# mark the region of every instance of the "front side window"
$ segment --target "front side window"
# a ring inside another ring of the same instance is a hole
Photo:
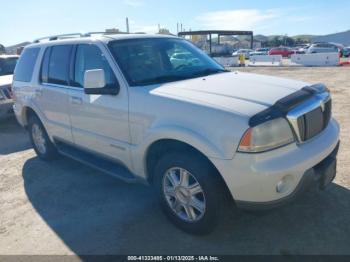
[[[2,59],[0,57],[0,76],[7,75],[12,75],[14,72],[15,68],[18,58],[16,57],[10,57],[12,58],[8,58]]]
[[[32,77],[34,68],[40,49],[41,48],[26,48],[23,52],[18,62],[18,64],[15,69],[14,78],[15,81],[28,82],[30,82]]]
[[[69,81],[69,73],[70,57],[72,49],[72,45],[57,45],[59,46],[55,46],[51,47],[50,58],[49,57],[48,68],[48,80],[47,82],[52,84],[67,85],[68,85]],[[44,59],[45,61],[45,56]]]
[[[77,47],[75,64],[74,69],[74,78],[73,85],[77,87],[84,87],[84,75],[86,70],[103,69],[105,73],[106,87],[114,87],[117,81],[115,75],[110,66],[108,62],[102,52],[97,46],[89,44],[82,44]]]
[[[212,74],[220,73],[225,71],[223,67],[192,44],[186,40],[174,38],[141,38],[139,39],[116,40],[110,42],[108,46],[112,54],[120,67],[130,86],[146,85],[163,83],[199,77]]]

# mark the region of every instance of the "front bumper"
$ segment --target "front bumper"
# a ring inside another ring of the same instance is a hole
[[[311,170],[329,156],[337,147],[339,140],[339,124],[332,118],[328,126],[317,136],[307,142],[298,145],[296,143],[267,152],[257,154],[241,153],[237,153],[232,160],[226,160],[210,158],[222,176],[235,201],[239,204],[246,203],[253,203],[257,205],[262,205],[285,199],[294,195],[299,185],[305,182],[301,182],[304,177],[313,176]],[[285,185],[282,190],[276,190],[277,186],[282,180]]]
[[[340,143],[338,143],[336,147],[331,154],[318,164],[304,173],[299,183],[293,192],[287,196],[277,200],[268,202],[259,202],[239,201],[235,201],[238,208],[249,210],[261,210],[270,209],[282,206],[292,202],[306,191],[310,187],[314,185],[318,185],[319,189],[323,190],[334,180],[336,173],[336,167],[337,159],[336,159]]]

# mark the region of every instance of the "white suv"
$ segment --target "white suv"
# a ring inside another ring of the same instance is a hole
[[[203,52],[184,39],[172,36],[130,35],[83,36],[70,39],[52,38],[48,41],[39,41],[25,48],[16,68],[13,85],[15,103],[14,108],[18,122],[28,129],[35,152],[43,159],[52,159],[58,152],[126,181],[142,181],[147,184],[153,184],[166,214],[179,227],[188,232],[197,233],[208,233],[218,221],[226,199],[231,199],[240,208],[256,209],[272,207],[285,203],[297,196],[309,181],[323,189],[334,179],[336,171],[336,158],[339,142],[339,126],[331,116],[331,100],[329,90],[323,84],[313,85],[302,82],[267,76],[236,72],[228,72]],[[186,53],[185,58],[173,65],[172,58],[178,53]]]

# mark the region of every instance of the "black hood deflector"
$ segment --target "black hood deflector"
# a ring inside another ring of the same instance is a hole
[[[282,117],[286,117],[287,113],[291,110],[299,105],[319,92],[318,90],[326,90],[326,87],[322,84],[315,84],[317,85],[307,86],[277,101],[275,104],[261,112],[258,113],[250,118],[249,122],[249,126],[252,127],[256,126],[270,120]]]

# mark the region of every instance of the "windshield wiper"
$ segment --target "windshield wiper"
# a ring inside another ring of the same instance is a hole
[[[152,78],[142,80],[134,82],[136,83],[134,84],[141,85],[156,84],[160,83],[176,81],[182,80],[190,78],[189,76],[170,75],[163,75],[165,76],[160,76]]]
[[[220,73],[226,72],[230,72],[229,70],[223,69],[216,69],[208,68],[203,70],[202,70],[193,74],[195,76],[204,76]]]
[[[187,75],[165,75],[152,78],[145,79],[143,80],[137,81],[133,84],[138,85],[147,85],[164,83],[169,82],[184,80],[203,76],[226,72],[230,72],[229,70],[221,69],[212,69],[208,68],[208,69],[203,70]]]

